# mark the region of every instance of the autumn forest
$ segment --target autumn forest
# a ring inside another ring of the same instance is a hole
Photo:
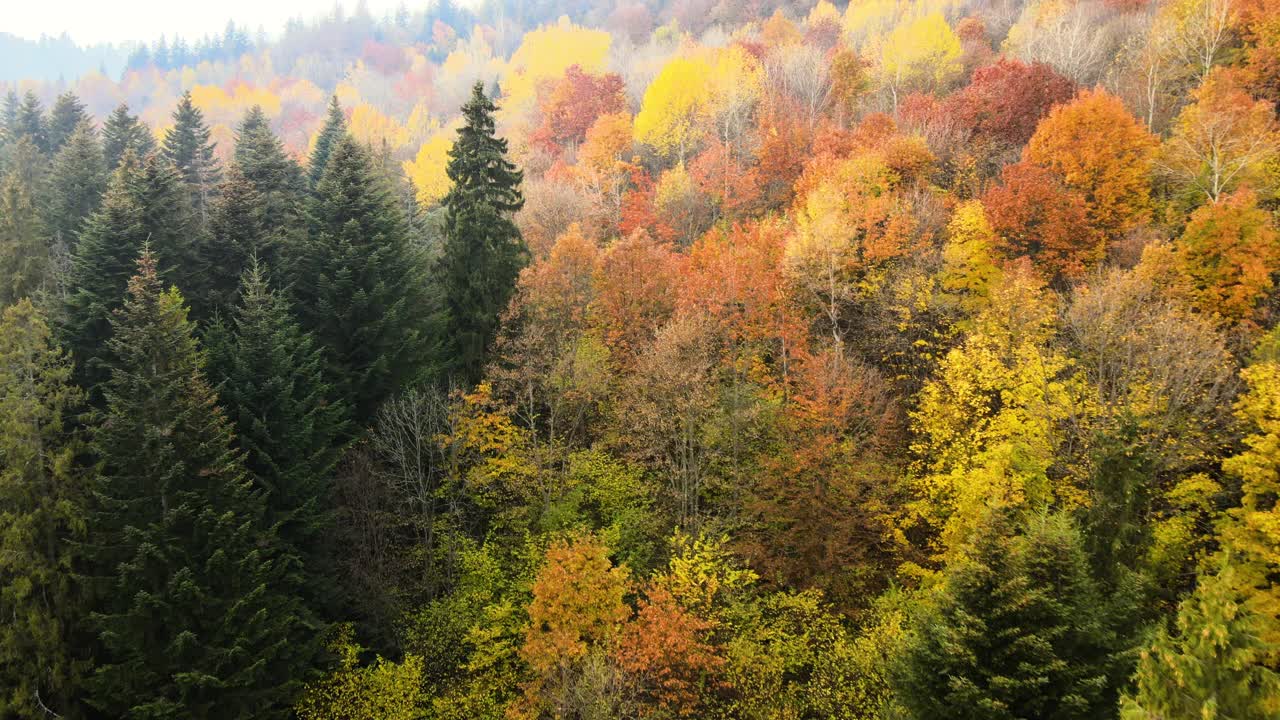
[[[436,0],[377,15],[360,3],[254,31],[236,21],[199,38],[170,34],[117,51],[3,34],[0,83],[0,720],[611,720],[1274,720],[1280,713],[1280,0],[574,0]]]

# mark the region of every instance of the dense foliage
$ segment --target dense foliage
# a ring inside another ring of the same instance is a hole
[[[0,86],[0,618],[0,718],[604,719],[699,718],[1258,720],[1280,716],[1280,10],[1275,0],[956,0],[607,2],[438,4],[376,20],[361,7],[253,38],[237,25],[192,44],[174,37],[135,50],[117,81],[98,72]]]

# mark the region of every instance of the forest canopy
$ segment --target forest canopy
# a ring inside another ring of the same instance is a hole
[[[911,720],[1268,720],[1280,715],[1280,5],[1274,0],[675,0],[454,4],[445,0],[376,17],[362,4],[259,34],[234,21],[201,39],[164,36],[97,70],[86,60],[119,48],[3,42],[26,63],[0,75],[0,719],[577,720],[648,718]]]

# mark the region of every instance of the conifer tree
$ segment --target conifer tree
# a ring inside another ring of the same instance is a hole
[[[1250,609],[1236,589],[1240,584],[1229,561],[1224,560],[1218,574],[1202,578],[1195,592],[1180,603],[1174,635],[1161,628],[1153,644],[1142,650],[1135,679],[1136,691],[1123,699],[1121,716],[1123,720],[1171,720],[1177,718],[1216,720],[1264,720],[1280,716],[1280,676],[1264,664],[1267,646],[1259,637],[1259,616]]]
[[[101,463],[89,525],[91,566],[97,586],[92,620],[101,640],[97,669],[89,682],[91,703],[109,717],[184,718],[285,717],[284,706],[307,675],[314,653],[314,626],[294,597],[297,560],[279,552],[263,519],[263,501],[245,472],[241,454],[234,449],[232,430],[203,374],[203,360],[178,289],[162,290],[153,254],[144,250],[124,303],[112,316],[110,378],[105,387],[106,410],[90,444]]]
[[[78,127],[83,123],[90,121],[83,104],[74,93],[68,92],[59,96],[50,112],[48,124],[48,131],[49,153],[54,154],[58,153],[69,140]]]
[[[237,132],[235,155],[235,165],[258,194],[263,214],[263,237],[256,250],[258,259],[283,279],[286,266],[284,259],[292,248],[296,248],[305,234],[305,205],[307,194],[306,179],[300,166],[285,150],[282,144],[272,131],[261,108],[255,106],[246,115]]]
[[[98,207],[106,188],[108,177],[100,143],[92,126],[86,121],[77,126],[54,159],[49,185],[50,193],[49,202],[45,212],[46,224],[54,242],[67,249],[74,248],[86,221]]]
[[[103,151],[107,170],[112,173],[120,163],[127,150],[132,150],[139,159],[144,158],[155,150],[155,142],[148,128],[135,117],[129,114],[127,105],[121,104],[109,116],[103,127]]]
[[[177,168],[191,195],[191,204],[202,227],[207,223],[208,213],[212,198],[221,174],[215,154],[215,144],[210,139],[210,129],[206,126],[202,112],[193,105],[190,91],[184,93],[172,115],[174,125],[166,134],[161,153]]]
[[[42,106],[34,92],[28,91],[24,96],[22,103],[18,108],[15,120],[14,133],[14,139],[25,137],[30,140],[41,152],[46,154],[50,152],[49,136]]]
[[[190,210],[176,171],[168,161],[153,154],[141,162],[129,150],[112,177],[99,209],[86,223],[72,257],[69,298],[63,342],[77,362],[80,381],[96,403],[98,396],[97,387],[105,378],[101,365],[112,311],[119,306],[137,257],[144,244],[149,244],[159,261],[164,264],[165,279],[180,285],[192,284],[203,287],[203,280],[191,240]]]
[[[308,177],[311,185],[314,189],[319,183],[325,171],[330,155],[335,147],[346,133],[346,120],[336,95],[331,98],[325,122],[317,137],[308,165]]]
[[[528,260],[528,250],[511,216],[524,204],[520,190],[522,174],[506,157],[507,141],[494,136],[494,104],[485,96],[481,84],[476,83],[470,101],[461,109],[466,122],[450,152],[447,173],[453,185],[443,202],[445,209],[445,242],[437,273],[443,297],[443,337],[436,364],[449,377],[471,385],[482,375],[486,351],[496,335],[499,316],[504,311],[513,292],[517,276]]]
[[[44,227],[32,197],[32,192],[18,172],[12,170],[0,183],[0,308],[21,298],[29,297],[52,284],[52,259]]]
[[[83,538],[87,486],[85,474],[77,467],[76,456],[82,445],[75,427],[84,394],[70,382],[72,368],[69,358],[53,344],[50,329],[31,301],[25,299],[5,309],[0,324],[0,618],[0,717],[45,718],[52,712],[68,717],[77,694],[77,685],[84,661],[72,634],[81,616],[80,593],[73,576],[78,544]]]
[[[1079,535],[1066,517],[1034,519],[1024,535],[1010,537],[1007,521],[993,521],[990,530],[977,540],[971,558],[958,560],[948,571],[946,588],[936,610],[919,620],[916,641],[906,650],[897,672],[898,695],[913,717],[923,719],[1091,719],[1104,716],[1117,703],[1118,665],[1113,661],[1111,633],[1106,628]]]
[[[330,379],[340,397],[352,409],[357,428],[369,420],[381,403],[422,371],[426,339],[424,282],[419,252],[408,242],[404,218],[387,183],[375,172],[368,151],[345,134],[333,148],[311,206],[309,240],[297,259],[297,276],[306,282],[295,282],[292,289],[303,326],[311,332],[326,351]]]
[[[222,403],[235,427],[238,447],[244,451],[246,466],[265,497],[267,523],[276,528],[283,550],[302,559],[309,583],[308,599],[317,610],[334,594],[326,581],[329,575],[325,550],[332,521],[329,484],[338,453],[338,440],[345,414],[342,406],[333,401],[323,375],[323,356],[310,335],[304,333],[293,318],[287,298],[269,288],[263,268],[254,261],[243,276],[237,305],[232,309],[228,322],[216,321],[208,335],[211,378],[216,382]]]
[[[208,270],[203,283],[207,294],[201,299],[212,314],[229,310],[235,303],[241,277],[249,266],[252,258],[275,255],[268,246],[268,210],[263,197],[243,173],[238,163],[232,163],[212,209],[208,242],[200,244],[199,266]]]
[[[13,89],[6,93],[3,105],[0,110],[0,136],[6,143],[12,141],[17,128],[18,109],[21,102],[17,94]]]

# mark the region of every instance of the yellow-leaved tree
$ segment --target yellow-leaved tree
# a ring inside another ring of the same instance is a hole
[[[404,172],[414,184],[418,201],[425,207],[435,206],[450,190],[450,182],[447,175],[448,153],[453,144],[452,137],[454,133],[447,128],[435,132],[427,141],[423,143],[414,159],[403,163]]]
[[[921,17],[903,22],[888,35],[881,47],[879,70],[881,81],[891,94],[894,108],[898,107],[899,95],[911,90],[931,92],[944,87],[962,72],[962,49],[959,39],[940,13],[931,13]]]
[[[714,72],[711,64],[702,57],[676,57],[667,63],[645,91],[641,109],[634,121],[635,140],[653,147],[659,154],[683,161],[703,137],[704,130],[701,121],[707,101],[705,80]]]

